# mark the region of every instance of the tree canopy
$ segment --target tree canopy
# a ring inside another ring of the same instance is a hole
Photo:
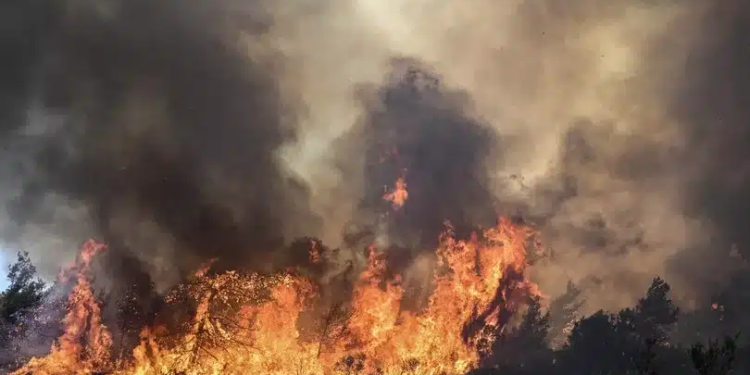
[[[43,280],[38,277],[36,272],[36,268],[29,258],[28,252],[19,252],[17,255],[17,260],[8,267],[7,279],[9,280],[9,286],[0,296],[0,318],[6,323],[14,324],[18,322],[20,316],[39,306],[44,298],[47,287]]]

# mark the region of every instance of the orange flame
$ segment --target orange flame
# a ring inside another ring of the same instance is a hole
[[[68,298],[68,312],[63,321],[65,329],[63,334],[52,347],[49,355],[42,358],[33,358],[27,365],[13,373],[18,375],[25,374],[47,375],[66,374],[87,374],[105,369],[109,366],[109,351],[112,344],[112,338],[106,327],[102,324],[100,308],[92,291],[91,285],[87,278],[91,261],[94,256],[106,248],[101,244],[89,239],[82,247],[79,257],[79,268],[76,276],[76,284]]]
[[[391,192],[384,193],[383,199],[392,203],[393,209],[397,210],[404,206],[405,203],[408,198],[409,194],[406,188],[407,186],[404,178],[401,177],[396,180],[394,188]]]
[[[109,359],[110,337],[99,316],[100,311],[85,275],[91,258],[101,246],[90,241],[82,251],[83,266],[79,272],[76,287],[70,297],[70,311],[64,322],[67,329],[47,357],[34,359],[15,374],[90,374],[95,371],[108,371],[113,374],[163,375],[246,374],[251,373],[275,375],[308,374],[312,375],[377,373],[385,375],[408,374],[462,374],[476,366],[482,349],[477,336],[468,337],[465,328],[481,314],[484,325],[501,326],[502,310],[514,310],[523,297],[538,293],[535,285],[524,279],[527,245],[532,234],[528,228],[503,218],[498,225],[466,241],[457,240],[449,230],[442,237],[437,251],[440,267],[434,274],[434,291],[426,307],[419,311],[404,311],[400,307],[404,294],[399,277],[387,279],[385,258],[374,248],[370,248],[368,264],[355,284],[351,299],[344,307],[334,309],[315,327],[301,327],[299,317],[320,300],[315,285],[303,277],[290,274],[266,275],[229,272],[213,275],[202,273],[188,285],[184,285],[196,307],[192,322],[176,340],[156,330],[146,329],[141,333],[141,344],[133,351],[131,363],[115,363]],[[512,288],[502,288],[515,276],[521,275]],[[311,329],[317,331],[315,335],[304,334]]]

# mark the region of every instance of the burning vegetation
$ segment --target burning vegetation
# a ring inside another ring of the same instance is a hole
[[[34,374],[244,374],[462,374],[477,366],[492,346],[493,340],[510,322],[510,317],[530,300],[538,298],[539,290],[523,276],[527,266],[526,255],[533,233],[529,228],[502,218],[497,226],[477,234],[466,240],[457,240],[449,228],[441,237],[437,252],[438,264],[432,282],[432,294],[425,306],[411,311],[402,308],[404,290],[399,276],[387,277],[384,253],[373,247],[368,248],[367,263],[360,275],[350,281],[346,299],[329,298],[332,282],[326,284],[293,270],[271,274],[228,271],[219,273],[205,267],[167,294],[165,311],[191,311],[186,319],[166,319],[163,324],[142,328],[139,343],[129,356],[115,359],[112,334],[102,323],[101,309],[92,289],[90,262],[105,246],[92,240],[84,244],[76,266],[64,272],[63,277],[75,277],[75,284],[68,298],[63,334],[57,339],[48,355],[33,359],[12,374]],[[329,254],[314,241],[308,248],[311,264],[325,262]]]
[[[15,358],[14,374],[141,374],[178,375],[226,374],[329,375],[463,374],[490,362],[518,312],[538,310],[542,293],[526,276],[527,252],[538,247],[533,229],[506,217],[497,218],[484,176],[473,164],[489,148],[487,127],[464,116],[459,99],[442,95],[444,89],[419,83],[432,77],[405,62],[410,68],[389,86],[364,88],[384,99],[357,127],[342,136],[341,144],[362,143],[365,187],[361,208],[378,218],[344,234],[342,249],[329,249],[316,239],[303,238],[286,247],[276,245],[275,221],[248,212],[249,225],[234,224],[226,210],[207,203],[196,209],[195,215],[172,211],[177,207],[194,207],[193,193],[205,191],[169,173],[165,177],[154,171],[152,159],[146,169],[124,168],[123,173],[150,171],[143,185],[123,177],[123,185],[139,190],[131,195],[144,200],[145,211],[167,207],[165,215],[151,215],[169,221],[170,237],[187,246],[183,253],[196,255],[171,266],[178,269],[178,280],[163,288],[151,284],[154,272],[137,273],[143,264],[128,266],[128,254],[161,254],[159,249],[134,250],[130,240],[110,230],[109,204],[101,204],[103,242],[86,241],[75,264],[60,275],[60,303],[44,304],[47,309],[64,310],[65,317],[45,317],[46,328],[61,320],[62,329],[53,329],[54,343],[26,350]],[[102,276],[115,284],[99,289],[96,282],[100,269],[115,273]],[[285,202],[284,198],[272,197],[258,202]],[[18,337],[21,346],[30,346],[28,337]],[[444,149],[456,154],[449,163]],[[191,191],[187,194],[172,193],[183,188]],[[170,164],[159,170],[174,171]],[[197,201],[211,202],[206,196]]]

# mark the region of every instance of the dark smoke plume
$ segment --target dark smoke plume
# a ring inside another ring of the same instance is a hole
[[[12,58],[4,62],[2,73],[2,127],[4,159],[19,160],[18,165],[8,166],[4,181],[19,184],[7,207],[11,224],[5,239],[22,239],[33,225],[51,224],[52,235],[71,236],[71,232],[59,227],[62,207],[76,207],[79,213],[71,219],[71,227],[81,228],[88,220],[93,233],[115,249],[127,251],[162,272],[193,269],[198,263],[214,257],[231,264],[255,267],[268,262],[265,256],[281,245],[285,237],[299,234],[299,224],[312,231],[317,219],[307,208],[307,188],[277,162],[277,149],[295,138],[292,120],[279,95],[273,70],[283,68],[284,59],[271,50],[251,56],[246,46],[259,40],[269,25],[260,2],[244,6],[252,11],[248,17],[230,1],[126,1],[90,3],[86,1],[41,2],[13,1],[3,7],[3,27],[12,29],[3,36],[3,52]]]
[[[364,170],[364,194],[360,207],[364,211],[374,211],[384,227],[379,234],[387,237],[384,243],[425,251],[434,251],[440,234],[446,229],[445,222],[450,222],[459,236],[465,236],[479,227],[493,225],[497,218],[493,195],[488,186],[489,179],[484,167],[486,159],[498,142],[489,126],[467,115],[465,109],[469,104],[467,94],[445,88],[437,75],[420,62],[410,59],[395,59],[392,65],[392,71],[383,87],[363,87],[359,92],[365,104],[366,116],[338,141],[344,145],[364,151],[357,164],[343,167]],[[393,189],[395,181],[399,177],[405,180],[409,194],[406,204],[401,209],[393,209],[390,203],[383,199],[384,193]],[[353,155],[351,149],[345,154]]]
[[[726,278],[718,270],[723,265],[715,259],[717,254],[731,253],[733,265],[746,264],[750,256],[750,235],[747,229],[750,218],[750,109],[750,72],[747,68],[750,60],[750,8],[740,0],[715,3],[696,27],[703,35],[685,69],[685,78],[679,85],[680,91],[673,99],[672,108],[679,117],[688,142],[683,159],[684,169],[690,171],[687,185],[689,193],[685,210],[691,216],[700,218],[709,229],[707,244],[692,257],[673,260],[673,269],[683,272],[697,289],[701,283],[715,284],[725,282]]]

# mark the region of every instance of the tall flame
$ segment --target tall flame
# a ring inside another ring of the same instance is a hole
[[[117,374],[159,375],[176,374],[192,375],[217,374],[321,375],[328,374],[462,374],[478,365],[484,342],[493,338],[470,329],[477,322],[486,327],[500,328],[504,323],[503,314],[514,311],[521,299],[538,293],[535,286],[523,278],[527,266],[526,253],[532,231],[503,217],[497,226],[465,241],[456,239],[449,229],[442,237],[437,252],[439,264],[434,276],[434,291],[426,306],[417,312],[400,309],[404,293],[399,277],[386,278],[384,255],[374,248],[369,249],[368,265],[356,281],[350,301],[342,305],[333,305],[313,327],[305,327],[300,317],[321,300],[316,285],[304,277],[288,273],[274,275],[242,274],[232,271],[212,276],[202,268],[192,280],[176,289],[175,293],[186,292],[195,307],[192,320],[177,337],[161,329],[145,329],[129,363],[115,363],[109,356],[112,341],[106,329],[101,323],[100,312],[86,275],[91,256],[104,247],[93,242],[84,244],[77,281],[69,300],[69,312],[64,321],[65,333],[53,346],[49,356],[32,360],[14,374],[91,374],[96,371]],[[317,258],[317,249],[313,248],[310,255]]]
[[[111,334],[102,323],[101,318],[100,308],[94,295],[88,277],[90,263],[94,256],[106,248],[101,244],[89,239],[82,247],[78,261],[79,266],[76,275],[76,283],[68,298],[68,312],[63,321],[65,329],[63,334],[52,347],[50,354],[42,358],[33,358],[27,365],[13,373],[17,375],[28,374],[43,375],[88,374],[108,368],[110,364],[109,353],[112,342]],[[67,272],[75,271],[74,267]]]

